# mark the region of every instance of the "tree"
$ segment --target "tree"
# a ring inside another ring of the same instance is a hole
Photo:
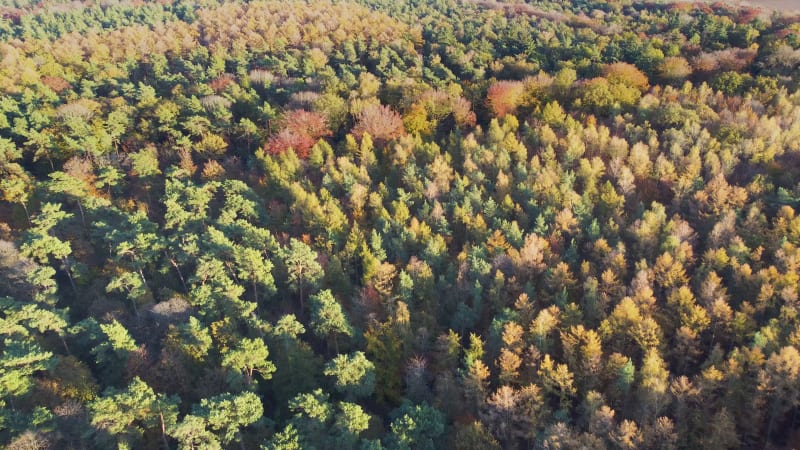
[[[282,121],[285,128],[297,133],[304,133],[311,137],[315,142],[321,138],[332,134],[328,126],[327,119],[325,116],[317,112],[311,112],[304,110],[291,110],[284,114]]]
[[[261,338],[242,338],[237,342],[235,347],[229,350],[224,356],[222,360],[222,366],[244,373],[246,384],[251,384],[255,373],[259,373],[263,379],[269,380],[276,369],[273,363],[268,360],[269,352],[267,346]]]
[[[194,276],[188,280],[192,287],[190,291],[190,298],[193,306],[197,307],[201,315],[206,318],[237,318],[250,317],[257,307],[256,303],[243,300],[241,297],[246,289],[236,282],[229,276],[231,272],[229,266],[219,259],[203,256],[198,263]]]
[[[501,386],[487,399],[481,411],[481,417],[483,422],[496,438],[507,448],[514,447],[518,439],[529,441],[534,437],[547,408],[540,389],[534,383],[517,390],[509,386]]]
[[[245,448],[241,433],[241,428],[257,422],[263,415],[263,406],[260,398],[255,393],[245,392],[237,395],[227,393],[206,399],[201,400],[200,404],[193,408],[192,414],[204,421],[206,427],[217,435],[221,443],[225,445],[235,441],[239,442],[241,447]],[[197,419],[193,419],[198,425]]]
[[[368,105],[358,113],[355,125],[351,131],[354,136],[361,138],[367,134],[376,141],[385,142],[399,137],[405,135],[405,130],[402,117],[388,106],[382,105]]]
[[[702,440],[703,445],[724,450],[736,448],[740,448],[741,442],[736,431],[736,426],[733,419],[728,411],[723,408],[712,417],[709,426],[709,432]]]
[[[48,184],[48,190],[54,193],[63,194],[73,198],[77,204],[79,211],[82,224],[85,228],[86,224],[83,203],[88,195],[95,178],[92,171],[91,162],[85,159],[71,158],[65,165],[65,172],[56,171],[48,175],[52,178]]]
[[[432,450],[438,448],[439,440],[444,431],[444,418],[441,412],[424,402],[418,405],[404,404],[397,412],[397,418],[391,422],[391,433],[386,440],[387,448],[395,450],[408,450],[412,449],[425,450]]]
[[[603,66],[602,71],[604,77],[612,83],[619,83],[639,90],[643,92],[647,90],[649,86],[649,81],[646,75],[634,65],[626,63],[619,62]]]
[[[678,447],[678,442],[679,436],[675,429],[672,419],[662,416],[657,418],[654,424],[647,428],[644,434],[645,441],[645,445],[649,448],[661,450],[676,450]]]
[[[306,244],[296,239],[292,239],[288,247],[284,251],[284,260],[289,276],[290,287],[299,294],[301,312],[304,308],[304,292],[306,288],[314,288],[323,275],[323,271],[322,267],[317,260],[317,254]]]
[[[635,88],[622,83],[615,84],[610,82],[605,78],[600,77],[585,81],[582,86],[581,95],[581,103],[586,106],[590,112],[602,115],[607,115],[616,111],[623,107],[631,107],[637,102],[640,96],[640,92]]]
[[[329,400],[329,394],[325,393],[320,389],[317,389],[312,392],[298,395],[289,401],[289,410],[295,414],[290,424],[300,433],[300,441],[304,447],[316,447],[324,442],[329,424],[334,415],[333,408]]]
[[[262,450],[302,450],[303,448],[296,428],[291,424],[289,424],[281,431],[272,436],[266,444],[262,446]]]
[[[490,86],[486,95],[487,103],[497,117],[502,118],[507,114],[515,112],[522,100],[524,92],[524,84],[518,81],[498,81]]]
[[[30,217],[27,205],[29,198],[33,190],[33,181],[30,176],[20,164],[14,161],[22,159],[22,153],[10,139],[0,138],[0,198],[5,201],[19,203],[23,208],[27,218],[30,222]]]
[[[101,189],[106,189],[107,195],[111,199],[112,188],[113,188],[119,185],[120,181],[123,181],[124,177],[123,173],[114,166],[108,165],[99,168],[95,185],[96,188]]]
[[[657,416],[663,406],[665,399],[668,386],[668,381],[669,373],[663,360],[656,349],[651,349],[645,354],[640,372],[641,376],[641,396],[640,403],[642,410],[642,417],[649,418]]]
[[[26,339],[35,338],[39,336],[43,337],[48,331],[53,332],[60,337],[66,348],[66,344],[63,340],[68,324],[66,311],[54,308],[44,303],[33,304],[28,302],[20,302],[8,297],[0,297],[0,313],[3,317],[0,328],[0,335],[5,335],[11,337],[25,337]]]
[[[254,300],[257,304],[259,300],[258,291],[258,286],[261,285],[267,293],[271,294],[275,291],[274,279],[271,273],[273,266],[270,260],[266,258],[263,252],[250,247],[240,246],[235,246],[233,254],[239,273],[239,277],[243,279],[249,279],[253,290]]]
[[[23,255],[30,257],[41,264],[50,264],[50,256],[61,262],[62,268],[67,275],[73,288],[77,292],[72,273],[72,266],[68,256],[72,253],[72,245],[51,234],[52,229],[73,215],[60,210],[62,205],[53,203],[43,203],[39,214],[32,219],[32,227],[26,231],[20,250]]]
[[[586,330],[581,324],[570,328],[568,333],[561,333],[561,339],[568,365],[575,368],[579,376],[580,385],[586,385],[583,383],[591,383],[600,371],[602,362],[602,348],[599,336],[594,330]]]
[[[164,339],[164,348],[175,354],[181,355],[189,362],[193,364],[201,364],[205,359],[213,345],[212,338],[208,330],[196,317],[192,316],[187,322],[177,326],[171,325]]]
[[[295,152],[298,158],[303,159],[307,159],[310,151],[316,141],[307,134],[303,133],[298,133],[288,128],[282,130],[268,139],[265,145],[265,150],[268,154],[275,155],[280,155],[291,149]]]
[[[786,346],[781,348],[779,352],[773,353],[767,361],[765,367],[758,372],[758,389],[766,398],[768,402],[766,406],[769,412],[769,419],[766,432],[769,439],[776,423],[780,423],[782,416],[788,411],[796,407],[800,401],[800,390],[797,383],[800,382],[800,352],[793,346]]]
[[[168,432],[169,435],[178,441],[180,450],[221,450],[222,448],[219,440],[215,434],[207,430],[207,424],[204,418],[190,414],[187,414],[182,420],[171,427]]]
[[[371,395],[375,387],[375,366],[372,362],[368,360],[363,352],[358,351],[349,355],[338,355],[325,366],[324,374],[335,378],[335,385],[336,389],[347,394],[348,397],[365,397]]]
[[[177,418],[177,399],[156,393],[144,382],[136,376],[124,390],[119,390],[112,388],[107,389],[102,396],[89,404],[92,425],[101,431],[95,438],[98,443],[111,439],[116,441],[121,448],[135,445],[142,436],[144,430],[160,428],[161,437],[166,448],[169,448],[166,430],[173,426]]]
[[[27,394],[34,386],[33,375],[53,367],[56,361],[52,352],[42,349],[40,345],[32,341],[13,339],[4,339],[2,345],[2,356],[0,356],[0,406],[6,407],[4,399],[9,399]]]
[[[643,442],[643,438],[636,422],[629,420],[623,420],[617,428],[612,432],[610,437],[616,448],[623,450],[634,450],[640,448]]]
[[[562,407],[567,407],[569,398],[576,394],[576,389],[574,385],[574,377],[566,364],[556,364],[551,358],[549,354],[545,354],[544,358],[540,365],[538,373],[542,380],[543,386],[547,392],[558,396]]]
[[[333,296],[330,290],[326,289],[316,294],[311,296],[311,322],[316,333],[322,337],[328,338],[333,337],[336,352],[339,353],[338,335],[349,336],[353,335],[353,330],[348,321],[340,305]]]
[[[111,379],[117,378],[127,362],[130,354],[138,349],[138,347],[126,328],[116,320],[106,324],[99,324],[93,319],[87,319],[86,324],[89,329],[89,334],[93,335],[93,339],[97,341],[97,345],[91,350],[98,364],[102,366]]]
[[[478,421],[474,421],[469,424],[458,426],[453,443],[453,448],[457,450],[501,450],[500,444],[497,441],[485,428],[482,423]]]
[[[128,214],[115,208],[104,205],[98,205],[92,212],[97,215],[93,225],[97,234],[106,242],[110,256],[117,267],[116,276],[112,277],[106,288],[107,292],[120,291],[125,292],[133,307],[134,313],[138,316],[138,303],[150,293],[147,278],[145,274],[146,270],[157,264],[165,248],[165,242],[158,232],[158,226],[149,220],[145,214],[139,211],[132,214]]]
[[[659,65],[657,71],[659,77],[665,81],[674,83],[682,81],[692,73],[691,67],[685,58],[677,56],[679,57],[666,57]]]
[[[338,412],[334,420],[334,436],[333,440],[336,448],[354,448],[358,441],[360,435],[369,428],[370,415],[365,412],[361,406],[353,403],[345,402],[339,402],[337,406]]]

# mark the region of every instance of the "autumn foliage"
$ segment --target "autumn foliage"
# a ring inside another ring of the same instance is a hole
[[[498,81],[489,87],[486,97],[487,104],[497,117],[503,117],[507,114],[514,112],[522,101],[524,93],[524,83],[517,81]]]
[[[321,138],[331,135],[325,116],[319,113],[302,110],[291,110],[285,114],[281,122],[282,130],[268,139],[265,148],[268,153],[276,155],[291,149],[302,159],[306,159],[312,146]]]
[[[229,86],[235,82],[234,75],[226,73],[217,78],[214,79],[209,82],[209,86],[214,92],[218,94],[222,92]]]
[[[649,86],[649,81],[647,76],[639,69],[634,65],[627,63],[620,62],[604,66],[602,72],[604,77],[612,83],[618,83],[635,88],[643,92],[647,90]]]
[[[368,105],[358,114],[355,126],[351,129],[352,134],[360,138],[365,134],[369,134],[371,138],[377,141],[388,141],[401,136],[405,134],[405,130],[402,117],[389,106],[381,105]]]
[[[72,85],[64,79],[60,77],[54,76],[43,76],[41,82],[57,93],[60,93],[65,90],[72,88]]]

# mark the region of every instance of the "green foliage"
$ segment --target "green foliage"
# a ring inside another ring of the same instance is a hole
[[[44,350],[34,342],[4,339],[2,346],[3,353],[0,359],[0,399],[27,394],[33,388],[34,380],[32,376],[36,373],[49,369],[54,365],[55,361],[53,353]]]
[[[266,444],[262,446],[262,450],[300,450],[304,448],[301,445],[297,431],[293,425],[289,424],[281,431],[275,434]]]
[[[340,354],[327,364],[324,371],[324,375],[334,377],[335,381],[334,385],[337,390],[344,392],[353,397],[363,397],[371,395],[375,386],[375,367],[373,363],[367,359],[363,352],[358,351],[350,355]]]
[[[353,331],[340,305],[333,296],[330,290],[323,290],[316,294],[311,296],[311,323],[315,331],[319,336],[327,338],[333,335],[338,352],[338,341],[336,340],[339,335],[346,336],[351,336]]]
[[[414,406],[406,404],[397,411],[397,418],[391,422],[391,433],[387,440],[387,447],[391,449],[417,449],[432,450],[438,447],[440,438],[444,431],[444,418],[441,412],[425,403]]]
[[[98,432],[94,440],[100,445],[104,445],[107,441],[116,442],[120,446],[134,446],[139,441],[146,430],[164,429],[173,425],[177,417],[177,399],[173,397],[167,397],[162,394],[157,394],[144,382],[138,378],[134,378],[125,390],[107,389],[102,396],[89,404],[92,425],[96,427]]]
[[[286,266],[288,274],[288,281],[292,289],[298,291],[302,310],[303,304],[303,294],[305,289],[313,289],[319,281],[323,274],[322,266],[317,261],[317,254],[306,244],[296,239],[292,239],[289,246],[285,251],[284,262]]]
[[[225,394],[202,400],[199,405],[193,408],[193,415],[205,423],[205,427],[217,435],[221,444],[227,444],[234,441],[241,441],[240,428],[253,424],[263,416],[263,406],[260,398],[252,392],[245,392],[239,395]],[[194,419],[195,424],[199,424],[198,420]]]
[[[222,366],[227,367],[240,372],[244,374],[246,382],[249,383],[253,380],[253,376],[257,373],[265,380],[270,379],[275,369],[274,364],[268,360],[269,355],[269,351],[263,340],[258,338],[253,339],[247,338],[243,338],[232,349],[228,350],[222,360]]]

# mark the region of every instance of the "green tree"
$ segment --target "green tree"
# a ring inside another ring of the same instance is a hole
[[[253,291],[253,297],[256,304],[259,301],[258,286],[261,285],[266,293],[271,295],[275,290],[274,280],[271,271],[273,266],[270,260],[265,256],[263,252],[250,247],[236,246],[233,253],[236,264],[238,268],[240,279],[250,280]]]
[[[244,449],[244,444],[240,428],[253,424],[262,418],[264,412],[261,400],[255,393],[245,392],[237,395],[231,394],[224,394],[203,400],[193,408],[192,414],[205,422],[207,428],[216,434],[223,446],[237,440]],[[199,422],[193,419],[198,425]]]
[[[72,265],[69,257],[72,253],[72,248],[70,242],[62,240],[51,234],[52,230],[65,220],[69,219],[72,215],[61,210],[61,205],[53,203],[43,203],[39,214],[32,219],[32,227],[25,233],[20,250],[23,255],[30,257],[40,264],[49,264],[51,257],[60,262],[62,268],[67,275],[73,288],[77,292],[72,273]]]
[[[22,206],[26,214],[26,218],[30,221],[30,216],[27,204],[33,191],[33,180],[23,167],[16,161],[22,158],[22,153],[10,139],[0,138],[0,197],[3,201],[19,203]]]
[[[0,356],[0,406],[6,407],[5,400],[13,400],[13,397],[18,397],[30,392],[34,385],[34,375],[38,373],[52,368],[56,362],[53,353],[42,349],[40,345],[32,341],[6,338],[2,342],[2,356]],[[11,410],[15,409],[12,403]]]
[[[329,400],[329,394],[325,393],[319,388],[310,393],[300,394],[293,398],[289,403],[289,408],[294,414],[291,424],[300,433],[300,438],[303,448],[312,447],[322,447],[327,436],[327,431],[334,414],[333,408]]]
[[[178,399],[155,393],[145,382],[136,377],[131,382],[123,391],[112,388],[107,389],[102,396],[89,404],[91,423],[98,431],[94,440],[101,445],[109,440],[118,444],[119,448],[134,448],[140,444],[140,440],[145,430],[159,430],[165,447],[169,448],[166,430],[174,425],[177,419],[177,407]]]
[[[373,393],[375,386],[375,366],[372,362],[368,360],[363,352],[358,351],[349,355],[339,354],[325,366],[324,374],[335,378],[335,385],[336,389],[347,394],[348,397],[366,397]]]
[[[436,409],[424,403],[417,405],[404,404],[396,413],[397,418],[392,421],[390,434],[386,439],[386,446],[390,449],[406,449],[433,450],[439,447],[444,430],[444,416]]]
[[[267,346],[261,338],[243,338],[237,342],[235,347],[227,351],[222,360],[222,366],[230,368],[244,374],[246,384],[251,384],[255,373],[259,373],[263,379],[268,380],[276,370],[274,364],[268,360],[269,355],[269,351]]]
[[[187,414],[184,418],[169,429],[168,434],[178,441],[179,449],[184,450],[221,450],[222,448],[219,440],[216,435],[207,429],[207,423],[204,418],[190,414]]]
[[[338,402],[337,407],[338,411],[335,415],[333,429],[334,429],[333,436],[334,447],[343,449],[350,448],[356,448],[360,435],[369,428],[370,415],[364,411],[360,405],[346,402]]]
[[[272,436],[268,442],[261,446],[262,450],[303,450],[298,432],[292,424],[289,424],[281,431]]]
[[[300,309],[304,310],[304,291],[308,288],[313,289],[324,274],[322,267],[317,260],[317,254],[306,244],[296,239],[291,239],[289,246],[285,249],[284,256],[284,261],[289,276],[288,280],[291,288],[298,292],[300,301]]]
[[[336,300],[330,290],[326,289],[310,297],[311,305],[311,322],[315,332],[320,336],[328,339],[333,338],[336,352],[338,355],[339,351],[338,336],[349,336],[353,335],[353,330],[349,323],[341,306]]]

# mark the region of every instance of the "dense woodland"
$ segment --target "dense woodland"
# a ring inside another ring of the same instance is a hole
[[[800,19],[720,4],[654,4],[617,0],[531,0],[526,3],[461,0],[224,1],[209,0],[115,1],[6,0],[0,8],[0,443],[10,449],[680,449],[791,448],[800,438]]]

